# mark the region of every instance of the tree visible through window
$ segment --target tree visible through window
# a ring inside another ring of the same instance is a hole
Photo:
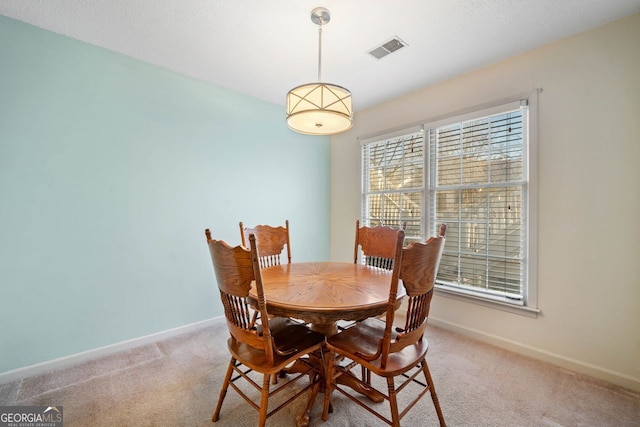
[[[369,226],[384,225],[399,227],[406,221],[406,241],[419,240],[422,235],[422,216],[424,201],[424,141],[423,132],[419,132],[370,144],[363,145],[363,159],[364,181],[363,222]]]

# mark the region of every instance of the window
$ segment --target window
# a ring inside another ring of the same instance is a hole
[[[407,221],[407,241],[424,240],[437,232],[440,224],[447,224],[446,243],[437,278],[437,290],[445,295],[469,299],[511,311],[537,313],[533,256],[535,252],[535,195],[533,174],[535,161],[534,144],[535,97],[529,96],[495,104],[488,107],[434,121],[426,121],[419,130],[410,130],[393,137],[369,139],[362,144],[363,176],[362,222],[369,225],[386,224],[395,226]]]
[[[406,221],[405,242],[421,240],[423,233],[423,212],[425,191],[424,184],[424,132],[418,131],[398,137],[363,145],[363,168],[364,174],[363,211],[362,216],[363,224],[371,226],[384,225],[399,227]]]

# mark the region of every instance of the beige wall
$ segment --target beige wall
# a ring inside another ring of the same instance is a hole
[[[540,88],[538,139],[538,298],[541,315],[532,318],[438,295],[434,299],[431,318],[434,323],[522,353],[601,378],[640,391],[640,13],[520,55],[486,68],[420,90],[356,114],[354,129],[332,138],[331,169],[331,256],[333,260],[349,261],[353,250],[354,224],[360,213],[360,152],[357,138]]]

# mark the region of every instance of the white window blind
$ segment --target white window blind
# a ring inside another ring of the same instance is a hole
[[[424,182],[424,132],[414,132],[409,134],[366,144],[362,146],[363,172],[363,206],[362,219],[365,224],[370,226],[385,225],[398,227],[406,221],[405,242],[420,240],[423,233],[422,225],[425,187]]]
[[[527,108],[525,106],[482,117],[449,124],[428,129],[429,157],[429,230],[435,230],[442,222],[447,224],[446,241],[437,279],[438,285],[491,295],[516,302],[523,301],[526,294],[527,227],[526,208],[527,199],[526,146]]]

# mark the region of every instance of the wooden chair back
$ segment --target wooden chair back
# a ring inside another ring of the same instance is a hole
[[[252,228],[244,226],[243,222],[239,223],[242,242],[243,246],[248,247],[250,233],[256,235],[259,258],[259,265],[263,268],[281,264],[281,255],[286,245],[288,263],[291,263],[291,254],[289,230],[289,222],[287,219],[284,226],[275,227],[267,225],[258,225]]]
[[[407,247],[401,250],[399,265],[394,266],[388,304],[386,313],[384,334],[380,337],[377,352],[371,354],[357,354],[365,360],[372,361],[380,358],[380,367],[385,368],[390,354],[398,352],[410,345],[417,343],[423,336],[426,327],[435,280],[444,247],[446,227],[443,223],[440,229],[439,235],[429,238],[426,243],[413,242]],[[399,285],[397,278],[402,280],[406,290],[408,299],[405,328],[394,328],[397,289]]]
[[[415,242],[403,249],[401,266],[399,276],[406,290],[407,296],[407,304],[406,321],[404,327],[396,329],[397,335],[389,347],[389,353],[397,352],[421,339],[426,328],[435,281],[445,242],[446,225],[442,223],[438,236],[431,237],[424,243]]]
[[[269,319],[266,307],[255,236],[251,233],[248,238],[249,244],[249,250],[243,246],[231,247],[223,241],[211,239],[210,233],[206,233],[208,243],[228,327],[233,339],[264,351],[268,363],[272,364],[274,360],[274,348],[268,323]],[[255,283],[259,308],[257,312],[250,304],[248,298],[253,281]],[[260,328],[256,325],[256,318],[259,311],[262,324]]]
[[[364,226],[360,227],[360,221],[356,220],[356,227],[354,257],[354,263],[358,264],[358,259],[360,254],[361,261],[366,265],[372,266],[388,270],[392,270],[394,266],[394,260],[396,256],[396,241],[398,228],[380,225],[372,227]],[[402,235],[404,240],[404,230],[407,222],[403,222]]]

